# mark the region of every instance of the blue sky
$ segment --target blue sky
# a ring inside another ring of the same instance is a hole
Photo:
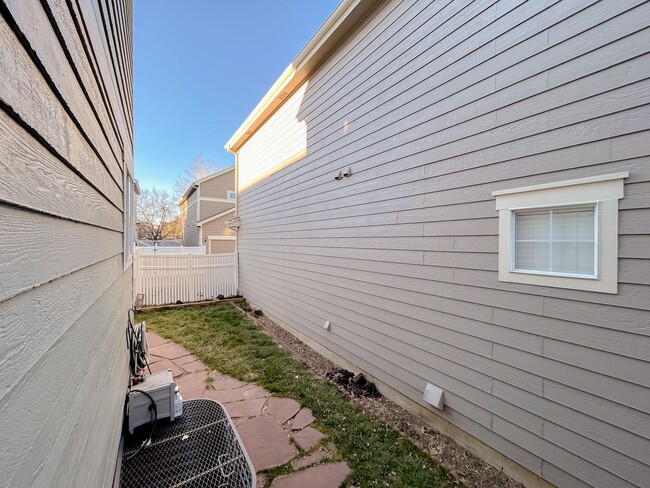
[[[136,177],[143,188],[157,187],[171,189],[176,178],[198,153],[224,167],[234,164],[234,157],[223,149],[224,145],[283,71],[336,7],[337,0],[138,0],[134,4],[134,68],[135,166]]]

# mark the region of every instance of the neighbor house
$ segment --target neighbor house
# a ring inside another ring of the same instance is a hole
[[[641,1],[396,1],[344,0],[284,73],[226,145],[237,160],[239,281],[241,294],[291,332],[342,366],[371,375],[384,394],[424,417],[482,457],[530,486],[642,487],[650,480],[650,5]]]
[[[132,252],[135,235],[135,184],[133,175],[132,48],[132,9],[131,0],[66,2],[61,0],[33,1],[3,1],[0,29],[0,275],[0,487],[88,487],[111,486],[116,470],[129,368],[125,337],[127,314],[133,302]]]
[[[235,168],[231,167],[193,182],[178,203],[181,210],[181,223],[183,231],[183,246],[196,246],[205,245],[207,253],[231,253],[235,251],[235,232],[225,224],[234,216],[236,198],[235,181]]]

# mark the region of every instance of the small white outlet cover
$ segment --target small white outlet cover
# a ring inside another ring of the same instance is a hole
[[[423,396],[423,400],[430,404],[434,407],[440,410],[444,410],[444,390],[430,383],[427,383]]]
[[[326,321],[323,326],[324,329],[326,330],[330,330],[331,324],[331,322],[330,321]]]

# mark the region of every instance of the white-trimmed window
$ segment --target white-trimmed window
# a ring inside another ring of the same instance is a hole
[[[124,198],[123,205],[123,238],[124,260],[124,270],[130,265],[134,251],[134,246],[136,238],[136,227],[137,197],[139,194],[139,186],[136,180],[134,180],[128,170],[125,171],[123,198]]]
[[[227,193],[227,200],[235,201],[236,199],[236,192],[232,190],[228,190]]]
[[[493,193],[499,215],[499,281],[611,293],[617,293],[618,221],[618,200],[623,197],[623,181],[629,174],[626,172],[498,191]]]

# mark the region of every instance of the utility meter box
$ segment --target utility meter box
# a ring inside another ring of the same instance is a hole
[[[145,376],[143,381],[132,387],[128,402],[128,418],[129,432],[132,434],[135,428],[141,425],[149,423],[153,421],[153,410],[151,409],[152,401],[156,404],[157,415],[156,416],[157,420],[168,418],[172,422],[177,415],[177,409],[175,406],[176,397],[180,397],[178,390],[173,380],[172,372],[170,370]],[[148,396],[139,392],[146,392]]]

